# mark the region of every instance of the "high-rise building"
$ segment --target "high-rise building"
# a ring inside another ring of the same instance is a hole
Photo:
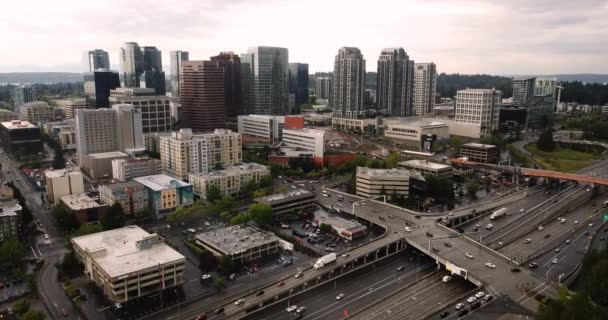
[[[126,42],[120,49],[120,69],[123,85],[123,87],[138,87],[141,79],[141,75],[144,71],[144,60],[142,51],[138,44],[134,42]]]
[[[86,72],[93,72],[98,70],[105,71],[110,70],[110,63],[109,56],[108,52],[100,49],[96,49],[87,52],[86,57]]]
[[[336,117],[345,118],[355,118],[365,112],[364,107],[365,79],[365,61],[359,49],[352,47],[341,47],[335,58],[334,69],[334,87],[331,102]]]
[[[20,120],[27,121],[31,123],[42,123],[52,121],[57,119],[56,112],[56,108],[49,106],[46,102],[40,101],[36,101],[23,104],[18,107],[18,116]]]
[[[315,94],[317,99],[324,99],[328,100],[331,99],[333,87],[333,80],[331,74],[325,75],[320,75],[318,72],[315,76]]]
[[[216,62],[208,61],[184,61],[182,65],[181,76],[180,80],[181,84],[181,119],[182,127],[191,129],[195,132],[208,132],[225,126],[225,119],[224,70]]]
[[[170,64],[171,72],[170,76],[171,90],[171,96],[175,98],[180,98],[180,78],[181,70],[183,62],[189,60],[189,53],[186,51],[170,51]]]
[[[529,98],[533,96],[535,92],[535,87],[536,77],[521,77],[519,78],[514,78],[512,82],[513,88],[513,105],[519,106],[523,106],[529,99]]]
[[[526,108],[526,126],[529,127],[539,128],[547,126],[551,120],[556,106],[558,85],[556,78],[521,77],[513,79],[513,105],[516,106]]]
[[[413,104],[414,115],[420,116],[421,115],[428,115],[433,114],[435,104],[436,92],[437,78],[436,65],[433,63],[415,63],[414,68]]]
[[[258,47],[249,47],[248,52],[251,56],[247,57],[246,66],[251,67],[250,71],[245,72],[244,77],[250,76],[251,78],[251,97],[245,98],[253,107],[245,112],[257,114],[282,115],[288,114],[288,49],[284,48],[259,46]],[[244,78],[243,85],[248,81]]]
[[[403,48],[387,48],[382,50],[378,60],[377,79],[377,102],[378,110],[383,113],[395,117],[402,117],[412,115],[413,97],[413,85],[414,61],[410,60]]]
[[[116,111],[112,109],[80,109],[76,111],[76,126],[77,148],[80,164],[84,163],[84,158],[89,154],[108,152],[119,150],[118,133]]]
[[[143,73],[140,80],[141,80],[140,86],[144,88],[153,88],[157,95],[166,95],[166,85],[165,74],[162,70],[162,58],[161,51],[155,47],[147,46],[143,50]]]
[[[111,71],[96,71],[84,74],[84,92],[86,100],[86,105],[92,108],[109,108],[109,101],[110,91],[119,87],[120,87],[120,81],[118,73]]]
[[[111,91],[109,100],[111,105],[118,104],[131,104],[137,109],[141,111],[142,117],[142,125],[143,133],[166,132],[170,132],[172,128],[170,105],[171,99],[163,95],[156,95],[155,90],[151,88],[118,88]]]
[[[454,121],[479,126],[480,136],[486,136],[498,129],[499,115],[499,107],[502,100],[502,92],[494,89],[467,89],[457,91],[456,101],[455,116]]]
[[[56,100],[51,101],[56,104],[58,108],[62,110],[64,115],[65,115],[66,119],[73,119],[75,115],[75,110],[83,108],[87,108],[86,99],[82,98],[68,98],[64,99]]]
[[[143,71],[152,71],[156,70],[158,71],[162,71],[162,58],[161,51],[156,48],[157,47],[151,46],[145,46],[143,49]]]
[[[308,64],[300,63],[289,63],[289,93],[295,95],[295,104],[296,110],[289,110],[293,113],[295,111],[299,111],[300,106],[303,104],[308,103],[309,99],[308,87],[309,83]]]
[[[217,56],[211,57],[211,61],[216,62],[218,66],[224,68],[224,94],[226,117],[233,118],[242,113],[242,97],[241,74],[241,65],[239,56],[231,52],[222,52]]]
[[[182,129],[178,132],[174,132],[171,136],[160,136],[160,150],[162,166],[165,173],[181,179],[188,179],[188,174],[203,173],[226,167],[240,164],[242,160],[242,143],[240,134],[227,129],[216,129],[213,133],[197,134],[193,134],[190,129]]]
[[[59,201],[62,196],[84,193],[84,182],[82,173],[78,171],[72,171],[64,169],[60,169],[58,170],[49,170],[45,172],[45,185],[48,201],[54,204],[59,204]]]
[[[241,107],[241,111],[246,114],[253,113],[254,107],[253,81],[254,55],[249,53],[244,53],[240,55],[241,67],[241,96],[242,100]]]
[[[142,115],[141,111],[130,104],[117,104],[112,106],[112,108],[116,113],[116,118],[118,134],[118,150],[131,154],[145,151],[142,126]]]
[[[35,87],[30,84],[21,84],[12,87],[11,94],[11,99],[14,108],[25,103],[32,102],[37,100],[37,96]]]

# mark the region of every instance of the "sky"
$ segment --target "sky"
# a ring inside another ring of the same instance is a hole
[[[83,72],[82,53],[93,48],[109,51],[112,68],[118,68],[118,51],[123,42],[136,41],[141,46],[155,46],[163,51],[163,64],[169,66],[169,51],[176,50],[190,51],[190,60],[206,60],[222,51],[245,52],[248,47],[264,45],[289,48],[289,62],[308,63],[310,72],[332,71],[335,55],[340,47],[351,46],[360,48],[366,60],[367,71],[375,71],[377,58],[383,47],[403,47],[411,58],[418,62],[436,62],[438,72],[455,73],[526,74],[608,73],[608,0],[369,0],[178,0],[22,0],[18,1],[3,1],[0,12],[0,72],[56,71]]]

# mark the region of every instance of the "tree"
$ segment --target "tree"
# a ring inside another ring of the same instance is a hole
[[[554,151],[556,147],[556,143],[553,139],[553,133],[550,127],[541,133],[541,134],[538,139],[537,144],[538,149],[547,152],[552,152]]]
[[[479,183],[475,180],[470,180],[466,182],[466,187],[468,196],[473,199],[477,198],[476,197],[476,194],[479,190],[480,188]]]
[[[397,165],[400,159],[399,153],[397,152],[391,152],[387,157],[385,161],[387,167],[390,168],[395,168]]]
[[[126,221],[124,212],[122,207],[119,203],[115,203],[107,210],[106,214],[100,217],[100,222],[104,230],[110,230],[120,228],[125,226]]]
[[[264,189],[258,189],[253,192],[252,197],[255,198],[262,197],[266,195],[266,193]]]
[[[261,226],[270,225],[272,222],[272,209],[269,205],[265,204],[251,204],[248,211],[251,217],[257,224]]]
[[[69,213],[65,206],[60,204],[54,208],[52,213],[59,228],[64,230],[66,232],[70,232],[76,228],[76,222],[73,215]]]
[[[72,236],[75,237],[82,236],[99,232],[103,230],[101,225],[99,224],[83,224],[78,228],[80,229],[76,230]]]
[[[591,300],[585,293],[570,293],[563,287],[560,291],[559,297],[555,299],[551,298],[547,299],[544,303],[539,306],[538,312],[536,318],[538,320],[596,320],[605,319],[608,315],[596,305]]]
[[[28,311],[19,318],[21,320],[43,320],[45,317],[44,313],[43,313],[40,311],[32,309],[31,309]]]
[[[214,275],[213,280],[214,285],[218,291],[222,291],[225,287],[225,278],[222,276],[215,276]]]
[[[232,217],[231,216],[230,223],[231,225],[235,225],[247,223],[247,222],[251,221],[252,217],[251,215],[247,213],[242,213],[244,214],[239,214]]]
[[[333,229],[332,229],[331,225],[323,223],[321,223],[319,227],[321,233],[326,234],[331,233]]]
[[[26,299],[21,299],[19,300],[13,304],[13,309],[17,314],[21,315],[25,313],[29,310],[31,304],[30,300]]]
[[[84,266],[77,260],[74,250],[69,250],[64,256],[58,266],[59,271],[61,275],[66,276],[72,278],[76,277],[82,274]]]
[[[221,191],[219,187],[215,185],[210,185],[212,186],[208,186],[206,192],[206,199],[209,203],[213,203],[221,199],[222,198],[221,193]]]
[[[261,178],[259,184],[262,188],[266,188],[272,186],[274,181],[273,180],[272,176],[268,175]]]
[[[25,245],[14,239],[10,239],[4,241],[0,243],[0,266],[15,267],[22,267],[24,258],[26,253],[26,249]]]
[[[199,268],[206,271],[212,271],[217,269],[218,267],[218,260],[216,256],[214,254],[207,250],[203,250],[203,251],[199,256]]]
[[[64,169],[66,166],[66,161],[63,155],[63,150],[62,152],[61,147],[59,147],[59,149],[55,151],[54,160],[53,158],[52,167],[55,169]]]
[[[218,259],[218,267],[222,273],[226,274],[230,274],[234,273],[235,265],[233,259],[226,255],[220,255]]]

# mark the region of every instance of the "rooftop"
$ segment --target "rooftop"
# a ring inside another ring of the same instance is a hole
[[[227,168],[220,170],[213,171],[206,173],[202,173],[190,174],[193,176],[205,178],[219,177],[224,176],[236,175],[242,173],[247,173],[251,171],[255,171],[265,169],[270,170],[268,166],[256,163],[246,163],[241,165],[225,167]]]
[[[283,134],[292,132],[292,134],[303,133],[310,135],[319,136],[323,137],[325,135],[325,131],[323,130],[314,129],[308,128],[302,128],[298,129],[283,129]]]
[[[0,217],[16,216],[17,215],[17,211],[21,211],[22,209],[21,205],[15,202],[2,206],[0,206]]]
[[[323,210],[317,210],[314,214],[315,219],[319,224],[326,224],[330,225],[335,228],[345,229],[349,231],[364,230],[367,228],[356,221],[345,219],[336,215],[331,214]]]
[[[143,185],[136,181],[132,180],[125,182],[120,182],[102,185],[99,187],[104,187],[109,189],[113,191],[123,191],[127,188],[136,188],[140,187],[143,188]]]
[[[256,202],[269,203],[275,202],[281,200],[291,198],[295,198],[299,197],[308,196],[312,194],[311,192],[305,189],[294,189],[296,190],[281,193],[273,194],[267,196],[256,198]]]
[[[153,175],[135,178],[134,180],[155,191],[159,191],[179,187],[191,186],[186,182],[182,181],[167,175],[161,174],[156,174],[158,175]]]
[[[11,120],[13,121],[2,122],[1,125],[10,130],[13,129],[35,128],[38,128],[29,122],[20,120]]]
[[[411,160],[400,162],[397,164],[400,166],[411,168],[416,168],[425,169],[436,170],[451,169],[451,166],[449,165],[439,163],[431,162],[424,160],[420,160],[414,159],[416,160]]]
[[[121,228],[92,234],[71,239],[74,244],[93,256],[93,260],[99,265],[101,269],[113,278],[165,264],[175,262],[179,262],[185,260],[183,256],[173,249],[164,243],[164,239],[156,234],[150,234],[144,230],[137,226],[129,226]],[[149,245],[145,245],[146,241]]]
[[[45,176],[48,178],[55,178],[62,177],[68,175],[82,175],[81,172],[77,171],[70,171],[67,169],[59,169],[57,170],[49,170],[45,172]]]
[[[446,123],[432,119],[426,118],[413,119],[409,118],[387,118],[384,122],[389,125],[392,124],[399,124],[406,125],[414,127],[418,127],[439,126],[448,126]]]
[[[28,102],[20,105],[20,108],[37,108],[37,107],[52,108],[46,102],[42,101],[34,101],[32,102]]]
[[[468,143],[461,145],[464,147],[468,147],[480,149],[492,149],[497,147],[494,145],[485,144],[477,143]]]
[[[256,228],[251,226],[241,226],[237,225],[198,234],[196,238],[205,244],[215,248],[225,254],[237,254],[248,249],[279,240],[275,235]]]
[[[128,157],[128,155],[122,152],[116,151],[110,151],[112,152],[108,152],[89,154],[88,156],[93,159],[104,159],[122,157]]]
[[[409,170],[401,169],[375,169],[364,167],[357,167],[357,174],[362,173],[360,174],[365,174],[369,176],[376,176],[380,177],[383,176],[394,178],[401,177],[409,177]]]
[[[86,194],[82,193],[83,194],[69,195],[63,196],[60,198],[61,202],[65,204],[69,209],[76,211],[95,208],[105,206],[99,203],[90,197]]]

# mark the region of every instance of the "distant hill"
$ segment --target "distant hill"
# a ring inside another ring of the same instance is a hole
[[[83,75],[80,73],[56,72],[16,72],[14,73],[0,73],[0,84],[15,83],[56,83],[75,82],[79,82],[83,81]]]

